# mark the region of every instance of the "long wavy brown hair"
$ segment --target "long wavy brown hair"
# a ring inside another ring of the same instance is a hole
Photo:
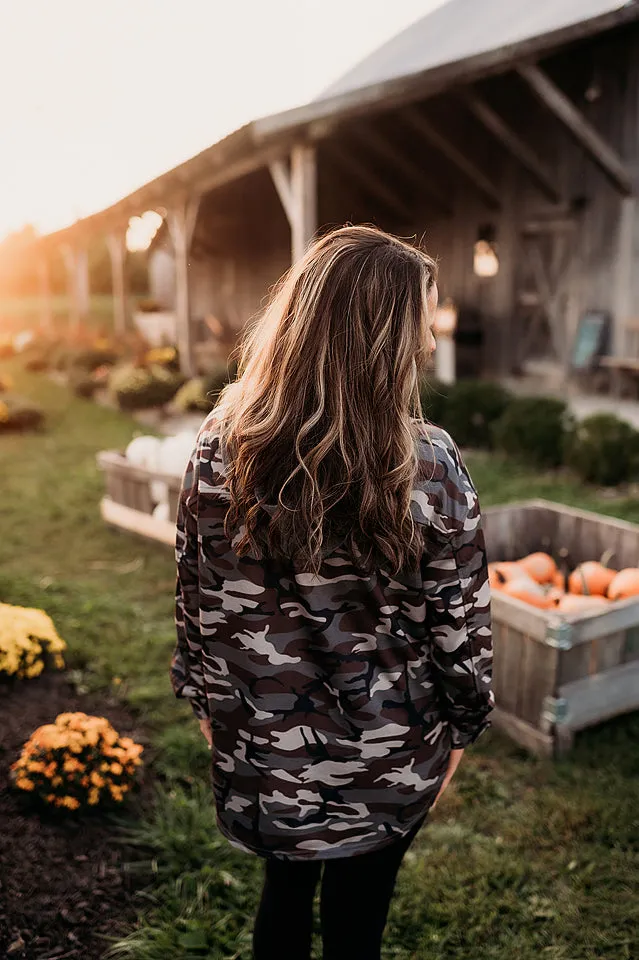
[[[418,382],[429,352],[429,309],[433,300],[437,264],[420,249],[375,228],[349,225],[321,236],[280,282],[260,320],[248,333],[241,354],[238,380],[226,388],[217,406],[230,500],[225,529],[239,555],[272,556],[292,562],[296,568],[318,572],[323,555],[338,546],[345,547],[361,567],[388,566],[396,573],[417,563],[424,544],[411,516],[410,499],[417,468],[416,434],[421,416]]]

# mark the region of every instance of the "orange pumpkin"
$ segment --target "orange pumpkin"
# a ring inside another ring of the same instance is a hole
[[[501,589],[502,593],[520,600],[534,606],[542,609],[546,609],[551,605],[551,601],[546,590],[538,583],[524,573],[518,577],[514,577],[503,585]]]
[[[566,593],[559,601],[557,605],[558,612],[569,614],[574,614],[599,611],[610,605],[609,601],[605,598],[601,596],[591,596]]]
[[[522,572],[520,565],[516,562],[493,562],[488,565],[490,585],[494,589],[501,589],[510,580],[521,576]]]
[[[608,596],[610,600],[618,600],[625,599],[630,597],[639,596],[639,568],[625,568],[614,576],[608,587]]]
[[[550,608],[558,606],[565,595],[565,591],[559,587],[553,586],[546,591],[546,597]]]
[[[553,586],[562,592],[562,593],[566,591],[566,574],[560,570],[557,569],[553,577]]]
[[[568,583],[570,594],[588,594],[592,596],[605,596],[610,585],[616,575],[616,571],[611,570],[597,561],[589,561],[579,565],[570,575]]]
[[[557,566],[554,560],[549,554],[542,552],[536,552],[530,554],[519,561],[519,564],[532,579],[541,584],[552,583],[557,572]]]

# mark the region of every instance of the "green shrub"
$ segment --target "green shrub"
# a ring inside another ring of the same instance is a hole
[[[210,411],[213,407],[213,403],[207,396],[204,379],[199,377],[187,381],[177,392],[173,400],[173,406],[180,412],[200,411],[205,413]]]
[[[108,365],[114,365],[118,359],[118,355],[116,351],[110,348],[94,348],[76,350],[70,349],[67,352],[67,360],[69,367],[75,370],[90,373],[101,366]]]
[[[150,368],[136,367],[129,364],[114,368],[109,380],[109,388],[121,409],[126,410],[134,410],[149,407],[162,406],[170,402],[184,382],[184,378],[181,374],[156,366]]]
[[[36,404],[18,395],[3,393],[0,402],[0,432],[28,430],[36,430],[41,426],[44,420],[44,411]]]
[[[452,388],[450,385],[434,380],[423,379],[420,385],[420,398],[423,418],[436,425],[444,426],[446,417],[446,410],[448,398]]]
[[[445,406],[442,426],[449,432],[458,445],[473,448],[490,448],[493,444],[493,425],[504,413],[512,399],[511,393],[499,384],[486,381],[463,380],[450,387]]]
[[[631,425],[612,414],[603,413],[591,416],[576,424],[567,440],[565,462],[583,481],[606,486],[614,486],[631,479],[637,470],[639,449],[639,433]]]
[[[545,467],[558,467],[563,461],[567,435],[572,425],[566,404],[560,400],[544,397],[521,397],[512,399],[501,417],[494,425],[494,441],[497,448],[505,453],[519,458],[530,464]]]
[[[91,374],[83,374],[71,379],[71,387],[75,395],[82,398],[89,399],[93,397],[100,384]]]

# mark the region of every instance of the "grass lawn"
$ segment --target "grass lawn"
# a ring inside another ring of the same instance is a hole
[[[140,924],[119,948],[119,955],[144,960],[250,958],[251,918],[259,889],[260,861],[235,852],[217,835],[207,779],[208,752],[188,709],[173,699],[166,674],[173,642],[172,599],[174,570],[171,551],[112,532],[102,524],[97,510],[103,482],[94,465],[97,450],[124,445],[138,429],[130,418],[77,399],[38,375],[24,375],[15,361],[0,366],[15,375],[17,389],[45,405],[50,426],[44,435],[0,436],[0,598],[46,608],[69,644],[69,662],[81,684],[97,689],[119,682],[120,696],[140,712],[154,743],[157,800],[146,822],[133,826],[140,844],[140,860],[132,869],[148,871],[150,888],[139,900]],[[559,763],[532,759],[495,733],[487,734],[465,759],[460,774],[406,858],[389,922],[385,957],[406,960],[629,960],[639,955],[639,713],[579,736],[572,759]],[[598,499],[570,480],[528,473],[496,457],[470,457],[469,464],[485,505],[519,497],[542,496],[639,521],[639,500]]]
[[[18,329],[30,327],[39,324],[41,318],[42,304],[41,298],[37,296],[27,296],[25,297],[0,297],[0,320],[8,321]],[[90,298],[90,314],[89,323],[94,326],[111,325],[113,316],[113,297],[109,294],[93,294]],[[53,319],[64,327],[69,315],[69,298],[65,295],[53,295],[51,304]]]

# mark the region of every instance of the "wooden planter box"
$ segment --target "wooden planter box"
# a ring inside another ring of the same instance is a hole
[[[494,640],[494,686],[497,706],[493,723],[522,745],[540,755],[559,755],[570,750],[575,732],[639,707],[639,598],[618,602],[602,613],[569,615],[538,609],[494,591],[492,601]],[[568,549],[571,565],[600,557],[608,548],[615,551],[610,564],[617,569],[639,565],[639,526],[542,500],[534,500],[484,510],[484,525],[489,561],[516,560],[539,549],[556,556],[561,548]]]
[[[97,461],[105,475],[106,485],[106,495],[101,502],[101,514],[105,522],[134,533],[172,545],[175,543],[175,525],[179,495],[181,486],[181,479],[174,476],[161,475],[133,465],[118,451],[105,451],[98,454]],[[168,486],[169,521],[153,517],[154,503],[150,487],[153,482],[163,482]]]

